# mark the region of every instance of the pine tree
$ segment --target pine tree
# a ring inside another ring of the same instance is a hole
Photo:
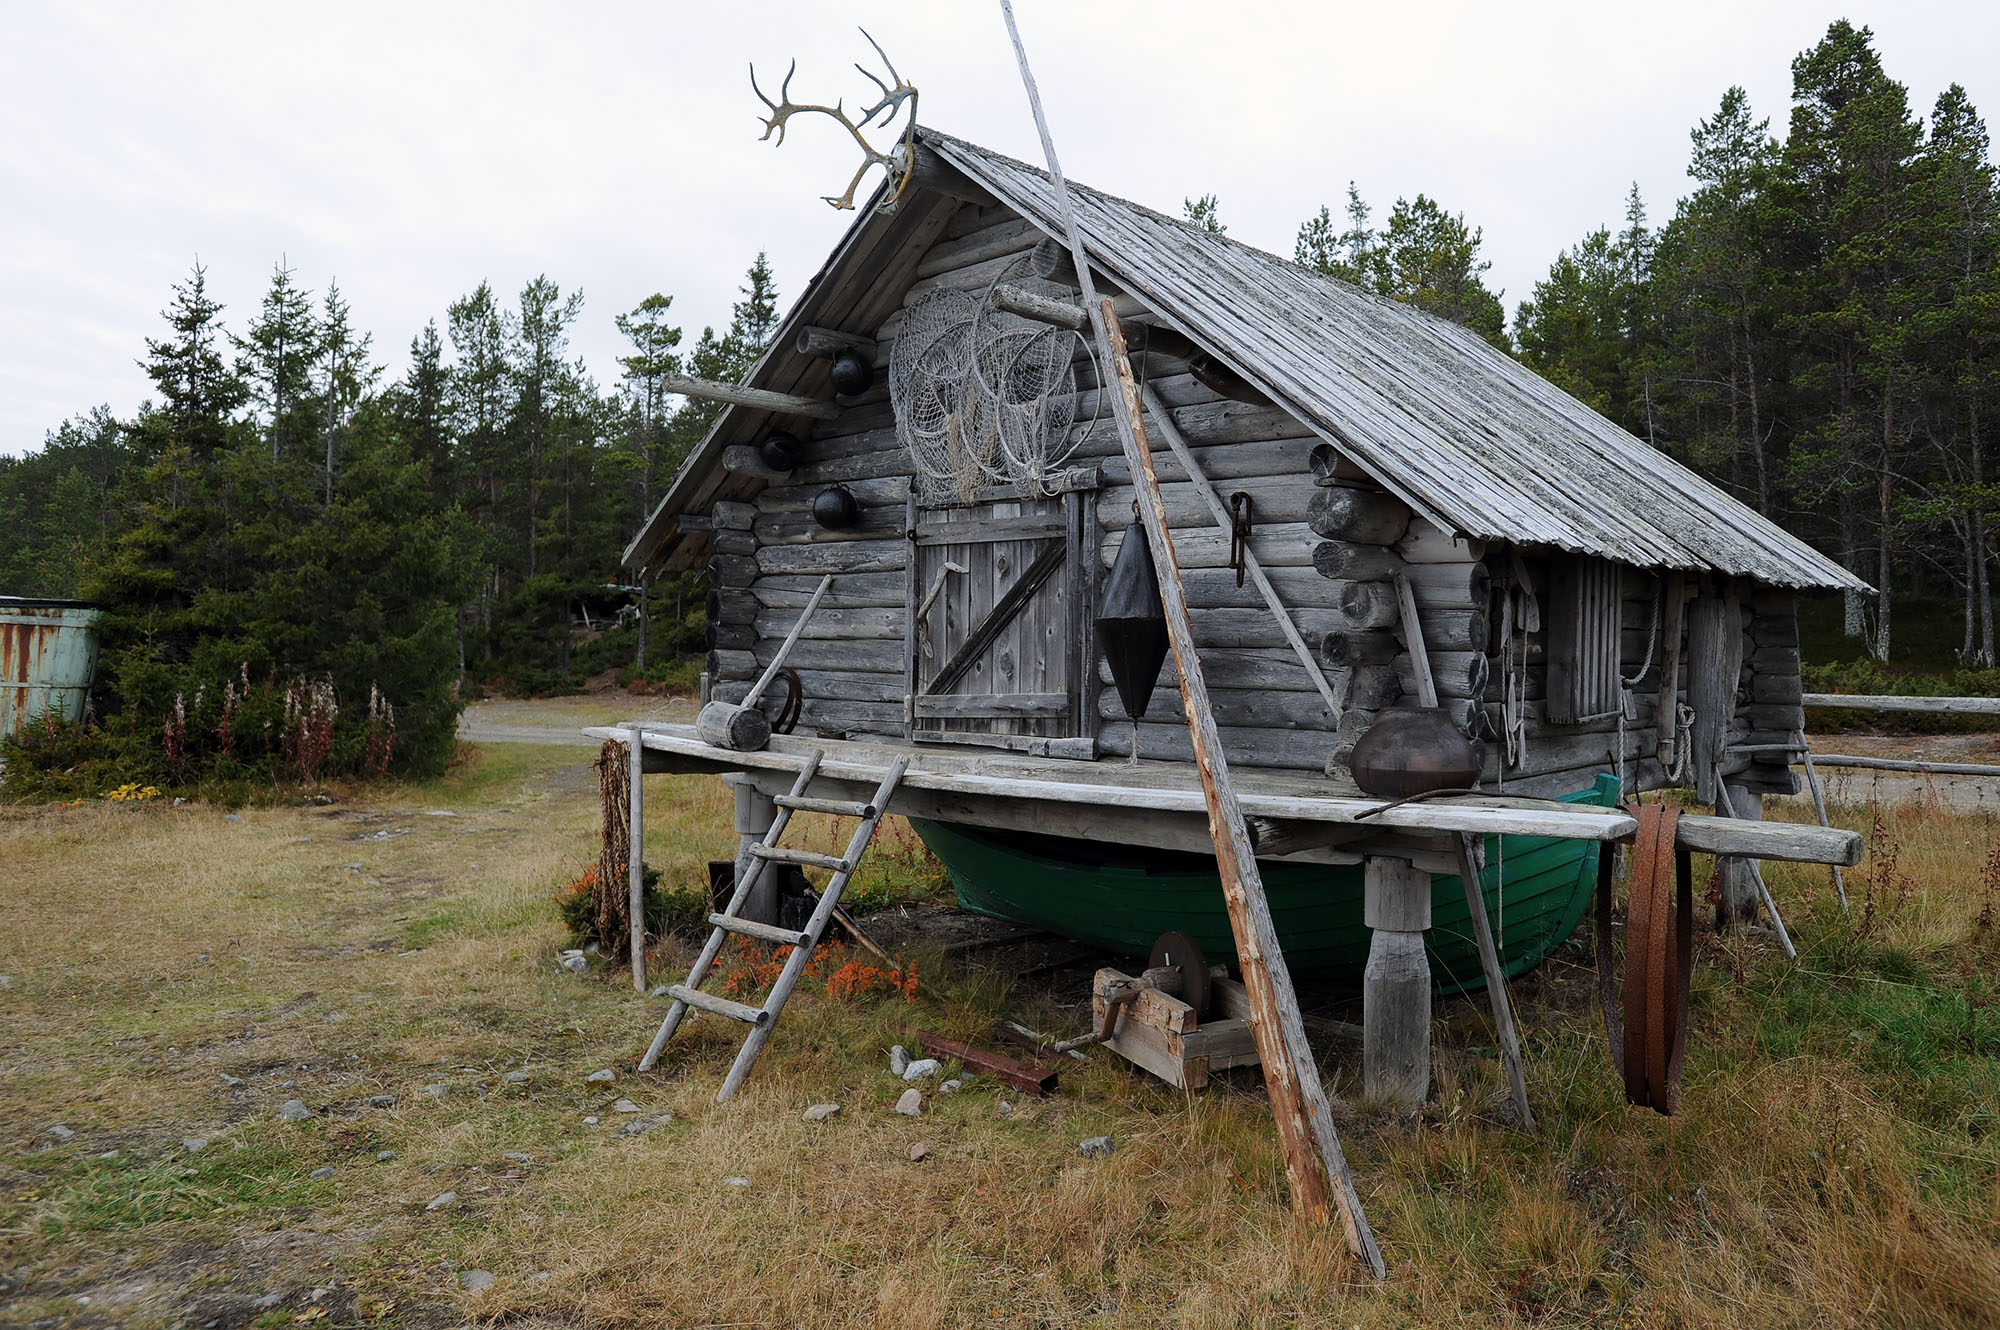
[[[306,410],[313,365],[319,353],[320,330],[308,293],[293,281],[293,271],[282,262],[274,266],[271,283],[245,337],[232,339],[238,354],[237,373],[262,417],[273,465],[281,461],[288,447],[315,432]]]
[[[1184,219],[1199,230],[1214,234],[1224,234],[1228,228],[1219,221],[1219,200],[1215,194],[1209,193],[1196,198],[1184,198]]]
[[[1376,233],[1368,227],[1370,208],[1362,198],[1355,183],[1350,181],[1347,188],[1346,216],[1348,223],[1346,231],[1336,232],[1329,208],[1322,206],[1317,215],[1301,225],[1296,239],[1294,261],[1323,275],[1359,285],[1371,286],[1370,259]]]
[[[245,399],[244,388],[223,360],[218,347],[225,334],[219,318],[224,308],[206,294],[206,271],[197,261],[188,280],[174,286],[174,300],[164,313],[172,333],[164,340],[147,339],[148,356],[140,364],[164,399],[156,426],[163,426],[167,435],[199,456],[210,454],[224,443],[230,415]],[[156,442],[163,442],[159,427],[149,432]]]

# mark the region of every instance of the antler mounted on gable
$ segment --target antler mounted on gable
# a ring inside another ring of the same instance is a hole
[[[883,205],[885,210],[893,209],[909,177],[913,156],[918,90],[899,75],[878,43],[862,28],[862,33],[886,65],[890,81],[885,81],[857,63],[856,68],[882,91],[882,96],[855,121],[844,110],[844,101],[831,106],[793,103],[789,98],[789,84],[797,69],[795,58],[781,87],[779,100],[774,102],[760,90],[751,65],[751,83],[756,94],[773,113],[764,119],[765,131],[759,141],[775,139],[781,145],[789,118],[796,113],[816,112],[834,118],[846,128],[862,150],[865,159],[841,196],[821,196],[835,209],[852,210],[856,191],[869,169],[880,165],[897,190]],[[884,128],[890,124],[907,101],[910,113],[904,131],[888,153],[878,151],[860,132],[880,116]]]

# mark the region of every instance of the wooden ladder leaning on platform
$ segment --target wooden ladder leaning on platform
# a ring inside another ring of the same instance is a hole
[[[818,771],[824,752],[814,749],[789,793],[775,797],[779,812],[766,832],[748,846],[736,864],[736,885],[726,908],[707,917],[714,929],[685,982],[669,988],[674,1001],[638,1068],[649,1072],[690,1008],[739,1021],[752,1027],[716,1098],[719,1103],[731,1099],[746,1079],[838,907],[842,895],[870,844],[908,764],[907,756],[895,759],[869,801],[862,803],[807,797],[805,793]],[[804,929],[788,929],[744,919],[738,916],[766,865],[774,862],[826,868],[833,873]],[[793,948],[762,1006],[753,1006],[699,991],[730,933]],[[860,819],[843,855],[834,856],[778,846],[794,810]]]

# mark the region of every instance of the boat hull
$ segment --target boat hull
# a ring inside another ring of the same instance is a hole
[[[1214,863],[1204,857],[993,830],[913,818],[910,825],[948,870],[963,909],[1043,928],[1124,955],[1145,956],[1160,933],[1175,929],[1189,933],[1213,960],[1233,958],[1235,948]],[[1573,933],[1589,905],[1601,848],[1597,843],[1541,837],[1487,837],[1482,886],[1505,973],[1518,976],[1538,964]],[[1293,975],[1337,987],[1358,988],[1371,937],[1363,918],[1363,871],[1359,865],[1314,865],[1260,860],[1260,869],[1278,937]],[[1426,936],[1435,988],[1442,993],[1470,992],[1485,986],[1461,880],[1454,876],[1432,876],[1432,927]],[[1608,805],[1616,803],[1617,781],[1605,774],[1590,789],[1565,797],[1563,802]]]

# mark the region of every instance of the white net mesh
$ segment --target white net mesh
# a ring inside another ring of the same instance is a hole
[[[983,485],[1012,482],[1031,494],[1045,493],[1049,479],[1061,471],[1080,440],[1071,440],[1076,392],[1073,364],[1082,340],[1075,334],[994,309],[989,295],[938,288],[911,305],[891,354],[889,384],[900,438],[912,457],[920,499],[926,503],[967,502]],[[1071,292],[1052,283],[1012,281],[1048,298],[1068,298]]]

